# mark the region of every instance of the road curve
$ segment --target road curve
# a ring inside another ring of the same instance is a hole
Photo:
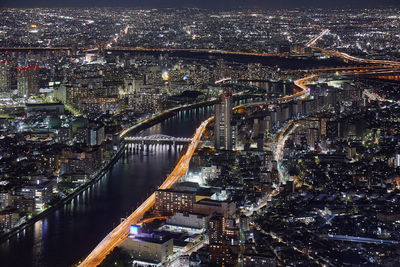
[[[137,223],[140,219],[155,203],[155,193],[154,193],[146,199],[126,220],[122,222],[107,235],[88,256],[79,266],[82,267],[90,266],[91,267],[99,265],[104,259],[114,248],[122,243],[126,238],[128,234],[130,225]],[[197,129],[191,141],[185,154],[180,159],[174,169],[159,188],[162,189],[167,189],[172,187],[188,170],[190,161],[197,146],[208,124],[214,117],[211,117],[203,122]]]

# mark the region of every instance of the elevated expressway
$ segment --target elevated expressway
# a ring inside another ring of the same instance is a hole
[[[154,193],[146,199],[128,218],[122,222],[103,239],[89,255],[79,266],[97,266],[102,262],[109,252],[122,243],[127,237],[130,225],[138,223],[140,219],[155,203],[155,193]],[[214,118],[212,117],[203,122],[197,129],[188,147],[186,152],[179,160],[175,168],[159,188],[162,189],[166,189],[170,188],[187,172],[191,158],[208,124]]]

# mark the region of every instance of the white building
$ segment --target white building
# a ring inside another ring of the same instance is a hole
[[[198,229],[202,229],[205,228],[206,224],[206,220],[207,216],[200,214],[191,213],[185,212],[177,212],[177,213],[168,219],[167,219],[166,223],[171,225],[185,227]]]
[[[141,234],[128,237],[121,245],[121,248],[127,251],[134,259],[151,263],[160,263],[166,261],[168,257],[173,253],[173,239],[163,236],[159,236],[143,235]]]

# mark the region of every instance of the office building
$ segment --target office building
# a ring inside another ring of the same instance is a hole
[[[91,125],[88,130],[88,135],[87,142],[88,140],[88,145],[93,146],[97,145],[101,145],[105,139],[105,130],[103,125]]]
[[[222,148],[226,150],[232,150],[232,128],[231,124],[232,114],[232,99],[233,91],[226,87],[221,96],[221,103],[215,105],[215,125],[214,129],[215,141],[215,148],[220,149]]]

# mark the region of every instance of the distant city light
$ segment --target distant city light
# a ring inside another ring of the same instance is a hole
[[[163,71],[162,74],[162,78],[164,81],[168,81],[169,77],[169,75],[168,71]]]

